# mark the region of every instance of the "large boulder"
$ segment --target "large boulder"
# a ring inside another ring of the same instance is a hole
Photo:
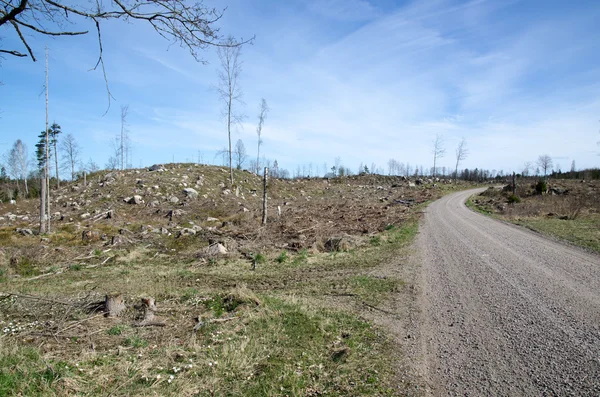
[[[164,166],[160,164],[156,164],[154,165],[150,166],[148,170],[152,172],[164,172],[165,170]]]
[[[211,256],[215,256],[224,255],[228,253],[227,249],[223,245],[219,243],[215,243],[206,248],[205,251],[206,255]]]
[[[138,195],[134,195],[133,197],[129,197],[124,200],[129,204],[133,204],[135,205],[144,203],[144,201],[142,197]]]
[[[196,232],[194,229],[190,228],[184,228],[180,230],[178,234],[178,237],[187,236],[192,236],[196,234]]]
[[[195,189],[191,188],[188,187],[188,188],[183,189],[183,193],[187,196],[186,197],[192,198],[196,198],[198,197],[198,193]]]
[[[347,251],[354,248],[358,245],[359,239],[356,237],[348,235],[337,236],[331,237],[325,242],[324,247],[327,252]]]

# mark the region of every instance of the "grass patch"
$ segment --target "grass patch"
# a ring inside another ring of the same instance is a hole
[[[600,253],[600,215],[593,217],[582,217],[572,220],[566,220],[555,218],[524,218],[513,220],[514,223],[553,237],[559,239],[590,249]]]
[[[63,363],[47,362],[42,359],[37,349],[30,347],[24,347],[8,346],[5,344],[0,345],[0,396],[37,396],[56,395],[54,388],[58,380],[68,377],[67,367]]]
[[[366,275],[361,275],[351,278],[350,283],[351,288],[354,293],[361,297],[362,300],[372,304],[378,304],[390,293],[395,291],[400,284],[400,280],[389,278],[383,278]]]
[[[280,264],[284,264],[289,259],[287,251],[283,251],[277,256],[276,261],[276,262]]]

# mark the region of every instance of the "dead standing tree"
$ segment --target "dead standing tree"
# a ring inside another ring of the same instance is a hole
[[[469,152],[466,146],[466,139],[463,137],[460,142],[455,152],[456,156],[456,160],[454,177],[455,183],[458,178],[458,168],[461,161],[465,160],[469,153]]]
[[[205,63],[198,53],[210,46],[239,48],[239,46],[252,40],[240,41],[231,38],[223,42],[216,23],[223,17],[223,11],[205,6],[201,1],[190,5],[187,0],[149,0],[145,1],[125,0],[78,2],[59,0],[2,0],[0,4],[0,27],[4,27],[15,36],[13,40],[7,40],[2,43],[14,43],[20,41],[25,50],[0,47],[0,54],[6,54],[18,57],[28,57],[36,61],[35,53],[30,44],[31,36],[73,36],[89,34],[89,30],[67,30],[67,26],[83,26],[87,23],[95,30],[98,41],[98,59],[93,69],[100,67],[105,79],[109,106],[112,97],[108,85],[103,55],[103,44],[101,30],[102,23],[111,20],[138,21],[149,24],[161,37],[188,50],[197,61]]]
[[[434,178],[436,175],[436,168],[437,160],[445,155],[445,149],[443,146],[443,139],[441,135],[437,134],[435,139],[433,148],[432,153],[434,156],[433,171],[432,173]]]
[[[242,63],[240,59],[241,47],[235,45],[235,41],[230,35],[225,42],[226,46],[218,47],[218,54],[220,61],[221,67],[218,71],[219,84],[217,89],[224,106],[223,113],[227,120],[228,145],[229,159],[230,183],[232,188],[234,184],[233,176],[232,155],[231,126],[242,121],[243,115],[237,111],[236,105],[242,104],[242,92],[239,83],[239,79],[242,69]]]
[[[70,169],[71,173],[71,179],[74,180],[75,178],[75,166],[80,163],[79,157],[80,153],[80,149],[79,145],[72,134],[67,134],[64,140],[62,140],[59,149],[62,153],[63,157],[63,167]]]
[[[257,153],[256,170],[257,175],[260,170],[260,147],[263,142],[261,138],[262,130],[267,114],[269,110],[266,100],[262,98],[260,107],[259,122],[257,128],[258,141],[257,144]]]
[[[544,174],[544,179],[548,179],[547,178],[548,171],[552,171],[553,164],[552,157],[546,154],[542,155],[540,155],[537,160],[537,165],[540,167]]]

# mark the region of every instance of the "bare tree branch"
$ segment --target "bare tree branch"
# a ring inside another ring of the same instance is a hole
[[[0,53],[21,57],[29,57],[36,62],[34,52],[23,34],[27,30],[34,34],[45,36],[75,36],[87,34],[89,30],[78,30],[66,29],[64,25],[78,23],[89,23],[95,26],[98,37],[99,56],[94,71],[100,65],[106,85],[109,107],[112,95],[109,89],[103,55],[102,40],[100,22],[109,20],[140,21],[147,23],[162,37],[172,44],[178,44],[189,51],[198,62],[205,63],[199,54],[200,51],[212,46],[223,48],[239,47],[253,41],[254,37],[248,40],[228,38],[224,40],[215,24],[221,19],[226,9],[220,10],[205,6],[201,0],[192,4],[185,0],[114,0],[104,2],[97,0],[92,7],[86,6],[86,2],[68,2],[69,6],[61,0],[0,0],[0,27],[10,22],[27,51],[28,56],[23,52],[0,48]]]
[[[0,53],[4,53],[15,56],[20,57],[26,57],[29,55],[21,53],[17,51],[7,50],[0,49]]]

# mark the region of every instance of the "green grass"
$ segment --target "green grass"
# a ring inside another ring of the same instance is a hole
[[[600,253],[600,217],[595,217],[580,217],[574,220],[564,220],[556,218],[522,218],[517,220],[513,220],[514,223],[553,237],[559,239],[567,241],[573,244],[587,248]]]
[[[394,292],[401,283],[399,280],[391,278],[383,278],[366,275],[354,276],[350,281],[350,283],[353,293],[357,294],[363,300],[371,304],[378,304],[392,292]]]
[[[287,251],[282,251],[278,257],[277,255],[276,261],[277,263],[282,264],[288,261],[288,255]]]
[[[68,375],[68,371],[64,362],[55,362],[43,360],[38,350],[32,347],[0,346],[0,396],[40,396],[53,395],[55,383],[60,379]]]

